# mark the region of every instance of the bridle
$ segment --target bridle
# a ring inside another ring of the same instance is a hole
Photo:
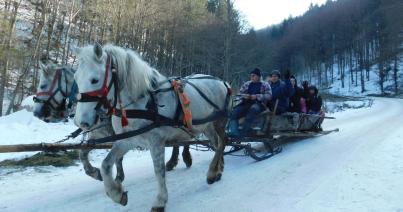
[[[36,93],[35,97],[33,99],[35,103],[42,103],[47,109],[51,109],[58,112],[63,112],[66,108],[66,99],[68,98],[67,93],[67,74],[65,74],[66,89],[64,93],[61,85],[63,72],[63,69],[57,69],[55,76],[48,91],[44,91]],[[59,92],[62,94],[63,98],[61,102],[58,102],[55,98],[55,97]],[[47,97],[49,98],[44,99],[40,99],[41,96]],[[57,86],[56,90],[54,90],[56,86],[57,83]]]
[[[110,115],[113,114],[116,107],[117,101],[117,95],[118,89],[117,82],[116,69],[112,61],[112,57],[108,54],[107,59],[105,70],[105,75],[104,80],[101,88],[97,90],[92,91],[83,93],[79,93],[77,96],[77,101],[80,102],[96,102],[97,104],[95,108],[94,108],[97,112],[97,114],[99,110],[102,106],[106,109],[108,109],[108,113],[106,114]],[[111,90],[112,86],[114,86],[114,101],[113,105],[108,99],[108,95]],[[111,72],[111,77],[112,75],[110,82],[108,83],[109,72]]]

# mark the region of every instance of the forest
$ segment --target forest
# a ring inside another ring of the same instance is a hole
[[[403,36],[403,0],[329,0],[325,5],[311,5],[308,11],[301,16],[288,18],[281,23],[261,30],[251,28],[241,13],[234,8],[234,0],[120,0],[113,1],[97,0],[0,0],[0,115],[8,114],[18,107],[24,97],[35,93],[39,78],[40,59],[49,58],[61,65],[75,66],[77,62],[72,51],[72,47],[98,43],[102,44],[111,43],[136,50],[147,62],[167,76],[185,76],[194,73],[210,74],[227,80],[235,87],[246,80],[250,70],[259,66],[266,74],[276,69],[284,72],[288,70],[300,77],[311,80],[321,87],[327,87],[337,80],[341,81],[343,86],[347,85],[360,86],[363,92],[366,88],[366,82],[370,80],[370,70],[375,66],[380,88],[384,92],[384,82],[391,77],[395,83],[394,92],[399,93],[399,56],[402,52]],[[4,100],[11,104],[3,104]]]

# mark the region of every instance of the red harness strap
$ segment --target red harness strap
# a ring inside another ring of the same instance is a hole
[[[111,70],[112,66],[112,57],[108,54],[105,70],[105,76],[102,87],[101,88],[97,90],[84,93],[80,93],[80,98],[77,100],[80,102],[98,102],[97,108],[100,104],[104,104],[104,106],[109,108],[109,114],[111,115],[115,113],[115,109],[114,107],[109,101],[107,97],[111,87],[113,83],[115,87],[115,101],[120,103],[121,110],[122,115],[121,119],[121,123],[123,127],[127,126],[128,125],[128,121],[127,117],[126,112],[121,102],[121,100],[118,92],[119,88],[118,87],[118,83],[116,77],[116,73],[112,73],[112,75],[110,85],[108,85],[108,81],[109,71],[113,72],[112,71],[114,70]]]
[[[105,76],[102,87],[100,89],[93,91],[85,93],[86,95],[94,97],[106,97],[108,95],[109,91],[107,80],[108,80],[110,66],[111,64],[111,58],[108,54],[107,60],[105,72]]]
[[[52,93],[61,75],[61,71],[59,68],[56,73],[51,85],[50,89],[47,91],[39,92],[35,95],[38,96],[50,96],[54,94]]]

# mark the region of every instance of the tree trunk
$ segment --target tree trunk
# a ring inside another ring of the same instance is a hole
[[[1,72],[0,91],[0,116],[4,115],[3,114],[3,104],[5,91],[7,84],[7,77],[8,79],[7,73],[10,63],[9,58],[10,60],[10,50],[12,42],[12,37],[15,27],[16,19],[19,6],[20,6],[21,0],[20,1],[16,1],[12,2],[13,8],[12,12],[9,18],[8,27],[8,32],[3,42],[5,55],[3,59],[3,68]]]

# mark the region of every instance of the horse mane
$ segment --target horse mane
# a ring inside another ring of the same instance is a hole
[[[132,50],[123,48],[109,44],[106,44],[103,48],[108,54],[112,55],[114,59],[117,66],[119,82],[121,83],[120,89],[126,87],[132,99],[136,100],[142,95],[148,91],[151,90],[156,81],[156,77],[160,74],[156,70],[151,67],[148,63],[144,61],[138,53]]]

